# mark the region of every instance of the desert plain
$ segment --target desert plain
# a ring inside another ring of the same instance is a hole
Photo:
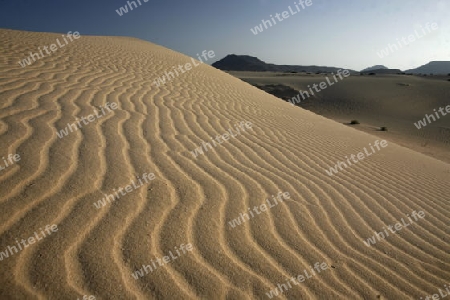
[[[253,85],[258,86],[262,89],[272,89],[274,95],[289,101],[301,91],[308,92],[311,87],[313,93],[309,92],[310,96],[301,97],[299,103],[293,101],[298,106],[341,123],[348,124],[353,120],[357,120],[360,124],[351,127],[371,134],[381,138],[385,138],[398,144],[446,162],[450,164],[450,118],[446,118],[450,96],[450,76],[437,75],[375,74],[370,75],[355,73],[348,77],[341,76],[342,79],[334,73],[315,74],[311,73],[296,73],[232,71],[229,73]],[[318,85],[322,82],[326,83],[326,87],[322,90],[318,87],[314,90],[313,83]],[[418,124],[420,120],[424,121],[425,115],[434,116],[425,119],[426,125]],[[387,132],[380,132],[380,127],[387,127]],[[444,116],[438,109],[443,108]]]

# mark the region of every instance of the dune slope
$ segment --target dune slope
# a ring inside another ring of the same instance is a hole
[[[310,269],[316,263],[326,263],[328,268],[301,283],[293,283],[277,299],[411,299],[435,293],[450,281],[449,194],[450,165],[391,143],[385,148],[333,176],[325,173],[330,167],[374,143],[377,138],[288,104],[208,65],[197,66],[158,88],[153,81],[174,66],[191,62],[189,57],[150,43],[130,38],[85,36],[23,68],[17,62],[44,45],[49,45],[62,35],[0,30],[2,45],[0,49],[0,157],[18,153],[21,159],[0,172],[0,252],[16,244],[16,239],[27,239],[47,225],[57,224],[58,230],[0,262],[0,299],[75,299],[84,295],[93,295],[98,299],[267,299],[269,291]],[[363,241],[409,215],[414,211],[424,211],[425,217],[369,247]],[[229,222],[280,192],[287,192],[291,196],[233,229]],[[145,173],[154,173],[154,179],[99,209],[93,203],[125,186]],[[196,157],[190,152],[243,121],[253,126]],[[56,134],[67,126],[103,107],[108,101],[118,107],[62,138]],[[138,279],[132,277],[135,271],[180,248],[191,243],[192,248]]]

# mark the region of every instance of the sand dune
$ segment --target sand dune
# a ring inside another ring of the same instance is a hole
[[[0,252],[16,244],[16,239],[28,238],[47,225],[57,224],[58,231],[0,261],[0,299],[73,299],[92,294],[98,299],[267,299],[269,291],[317,263],[327,263],[328,269],[284,291],[276,299],[417,299],[436,292],[450,281],[449,208],[449,188],[450,165],[392,143],[377,153],[333,176],[324,172],[348,155],[355,154],[376,141],[376,137],[287,104],[225,73],[203,64],[156,88],[152,82],[174,66],[191,62],[189,57],[150,43],[130,38],[85,36],[24,68],[17,62],[39,47],[53,43],[61,34],[34,33],[0,29],[1,40],[0,107],[0,157],[18,153],[22,159],[0,172]],[[369,247],[363,243],[375,233],[405,217],[413,211],[424,211],[424,218]],[[98,210],[94,203],[145,173],[154,173],[156,178]],[[190,152],[243,121],[251,122],[253,128],[195,157]],[[228,223],[252,207],[263,204],[280,192],[289,192],[290,198],[234,228]],[[105,106],[107,102],[117,103],[118,108],[62,138],[58,138],[57,131]],[[131,275],[139,269],[189,243],[194,248],[137,280]]]

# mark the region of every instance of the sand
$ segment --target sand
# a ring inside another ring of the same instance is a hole
[[[379,138],[286,103],[230,75],[203,64],[159,87],[152,85],[152,81],[177,65],[191,62],[189,57],[154,44],[131,38],[86,36],[22,69],[18,61],[41,46],[53,43],[60,34],[0,30],[2,43],[0,66],[0,156],[19,153],[21,160],[0,172],[0,252],[15,244],[15,239],[29,238],[46,225],[57,225],[58,230],[0,262],[0,299],[76,299],[88,294],[100,299],[269,299],[266,293],[317,263],[327,263],[328,269],[282,293],[277,299],[417,299],[436,292],[450,281],[449,164],[390,142],[386,148],[331,177],[325,171],[347,155],[357,153]],[[389,225],[393,225],[412,211],[424,211],[424,218],[369,247],[362,242]],[[290,198],[234,228],[228,222],[279,192],[289,192]],[[253,128],[195,157],[190,153],[205,141],[224,133],[242,121],[251,122]],[[155,179],[99,209],[93,204],[115,189],[123,187],[145,173],[154,173]],[[78,118],[89,115],[107,103],[117,103],[118,108],[62,138],[56,133]],[[180,247],[191,243],[193,249],[136,280],[131,274],[142,267]]]
[[[334,84],[301,102],[299,106],[338,122],[347,124],[352,120],[357,120],[361,123],[353,128],[369,133],[443,161],[450,164],[450,115],[443,116],[439,113],[440,118],[435,121],[430,117],[431,122],[419,129],[413,124],[425,118],[425,114],[434,115],[434,109],[445,108],[450,104],[450,83],[447,76],[434,76],[378,75],[374,76],[360,75],[351,76],[335,82],[332,75],[306,74],[302,73],[292,74],[265,72],[229,72],[232,74],[251,84],[265,86],[278,85],[281,92],[284,85],[287,92],[279,94],[278,98],[291,99],[301,90],[306,91],[315,83],[326,82],[326,76]],[[381,126],[388,127],[388,132],[378,132]]]

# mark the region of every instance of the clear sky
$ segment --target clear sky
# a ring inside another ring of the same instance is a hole
[[[296,12],[295,4],[300,0],[193,0],[189,1],[171,0],[140,0],[142,5],[119,17],[116,10],[128,3],[124,0],[0,0],[0,28],[66,33],[70,31],[79,31],[81,35],[115,35],[136,37],[158,44],[194,57],[203,50],[215,50],[217,60],[229,54],[245,54],[256,56],[267,63],[283,64],[336,66],[359,70],[369,66],[381,64],[391,68],[407,69],[417,67],[433,60],[450,60],[450,0],[312,0],[312,5],[289,17],[255,36],[250,29],[260,24],[262,19],[269,20],[269,16],[288,11],[289,6]],[[380,59],[376,52],[413,34],[417,30],[422,37]],[[428,23],[436,22],[439,28],[424,35],[420,29]]]

